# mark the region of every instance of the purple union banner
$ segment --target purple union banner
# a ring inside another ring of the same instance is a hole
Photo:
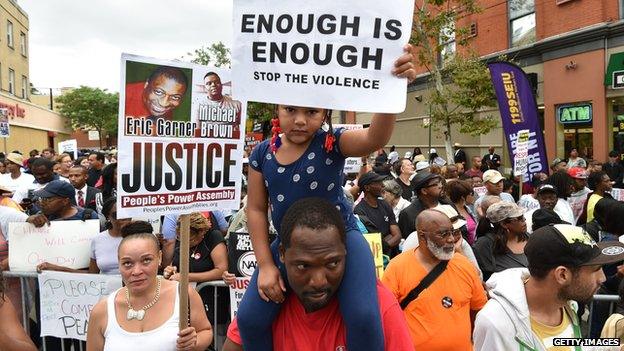
[[[496,94],[502,120],[503,130],[506,137],[510,158],[513,162],[519,130],[529,129],[528,172],[523,177],[524,182],[530,181],[533,174],[541,172],[548,173],[548,164],[543,135],[539,125],[537,105],[530,83],[522,69],[516,65],[506,62],[494,62],[488,64],[492,81]]]

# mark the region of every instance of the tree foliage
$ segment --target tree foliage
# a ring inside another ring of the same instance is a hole
[[[66,117],[70,128],[77,129],[98,130],[100,137],[100,147],[102,147],[102,140],[105,135],[112,136],[117,134],[118,112],[119,97],[118,93],[111,93],[104,89],[82,86],[62,95],[56,98],[56,102],[59,106],[59,112]]]
[[[190,62],[203,65],[211,65],[217,67],[231,67],[231,50],[220,41],[219,42],[210,44],[209,46],[203,46],[199,49],[195,49],[193,53],[186,53],[190,58]],[[254,120],[270,120],[274,115],[274,109],[273,105],[264,103],[249,101],[247,105],[247,117]]]
[[[451,127],[458,124],[459,132],[475,136],[487,133],[498,124],[495,116],[479,114],[482,109],[496,106],[496,100],[488,68],[470,48],[469,28],[460,26],[463,17],[480,12],[476,0],[422,0],[416,2],[411,42],[416,49],[417,64],[427,69],[432,90],[431,96],[426,102],[431,112],[431,122],[434,128],[444,131],[445,145],[448,161],[451,162],[453,157]]]

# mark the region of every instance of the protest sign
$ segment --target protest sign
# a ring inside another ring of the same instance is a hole
[[[121,287],[121,277],[117,275],[83,274],[49,271],[44,271],[38,277],[40,297],[41,336],[50,336],[75,339],[86,341],[88,322],[92,309],[98,301]]]
[[[234,285],[231,285],[229,290],[230,292],[230,307],[231,319],[234,319],[236,316],[238,308],[246,291],[248,286],[251,279],[250,277],[237,277]]]
[[[486,194],[487,194],[487,188],[484,186],[480,186],[482,187],[477,187],[473,188],[473,190],[475,193],[476,194],[477,198],[482,196]]]
[[[246,109],[246,102],[234,100],[229,95],[231,87],[229,70],[213,68],[175,61],[166,61],[123,54],[121,61],[121,82],[119,116],[119,149],[128,151],[118,154],[118,216],[122,218],[152,214],[186,214],[199,211],[238,209],[240,205],[240,193]]]
[[[349,157],[345,159],[344,172],[345,174],[354,173],[359,173],[362,166],[362,162],[361,158],[357,157]],[[337,129],[338,128],[343,128],[347,130],[356,130],[363,129],[363,125],[359,124],[334,124],[333,127]]]
[[[394,0],[390,7],[387,3],[371,0],[354,0],[336,1],[332,0],[302,1],[255,0],[234,0],[234,23],[233,68],[234,96],[239,99],[304,106],[311,106],[353,111],[369,111],[397,113],[405,110],[407,80],[392,76],[391,71],[397,58],[403,54],[403,47],[408,43],[411,33],[414,2],[410,0]]]
[[[367,234],[363,234],[368,243],[370,248],[373,255],[375,266],[377,278],[380,279],[383,275],[384,268],[383,263],[383,252],[381,233],[369,233]]]
[[[263,134],[258,132],[247,132],[245,138],[245,147],[249,147],[251,151],[255,146],[263,141]]]
[[[7,108],[0,108],[0,137],[8,138],[10,135],[10,131],[8,115],[9,112]]]
[[[53,221],[48,225],[38,228],[29,223],[9,223],[9,266],[11,271],[35,272],[38,264],[46,262],[74,269],[88,268],[90,261],[90,248],[92,238],[99,234],[99,220],[72,220],[68,221]]]
[[[75,160],[78,158],[77,154],[78,150],[77,141],[76,139],[70,139],[72,140],[68,140],[60,142],[58,144],[59,153],[65,153],[73,155],[73,160]]]
[[[515,151],[514,156],[514,166],[513,175],[516,176],[523,175],[528,172],[529,142],[529,138],[530,130],[527,129],[518,131]]]
[[[227,244],[228,252],[228,271],[234,274],[238,277],[251,277],[257,265],[255,256],[252,245],[251,239],[249,233],[242,233],[232,232],[229,236]],[[272,242],[276,236],[270,233],[269,238],[269,242]]]

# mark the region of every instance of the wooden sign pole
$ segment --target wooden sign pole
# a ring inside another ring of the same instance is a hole
[[[179,303],[179,327],[181,331],[189,326],[189,303],[188,290],[189,282],[188,278],[189,266],[189,248],[190,226],[190,215],[186,214],[180,216],[180,250],[179,255],[180,259],[179,276],[180,274],[179,287],[180,290],[179,295],[180,300]]]

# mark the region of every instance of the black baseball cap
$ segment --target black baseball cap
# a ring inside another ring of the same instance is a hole
[[[549,184],[543,184],[538,187],[537,194],[539,194],[549,192],[553,193],[556,195],[558,194],[556,189],[553,185]]]
[[[382,182],[385,178],[385,177],[374,172],[370,172],[363,174],[358,180],[358,186],[362,187],[376,182]]]
[[[624,261],[624,245],[618,241],[608,241],[597,243],[590,236],[583,228],[565,224],[557,224],[543,227],[535,231],[530,235],[524,251],[530,266],[554,268],[558,266],[577,267],[593,265],[601,265]]]
[[[40,198],[62,197],[70,199],[71,203],[76,206],[75,199],[75,188],[69,183],[65,181],[59,180],[55,180],[50,182],[43,188],[34,192],[34,195]]]

